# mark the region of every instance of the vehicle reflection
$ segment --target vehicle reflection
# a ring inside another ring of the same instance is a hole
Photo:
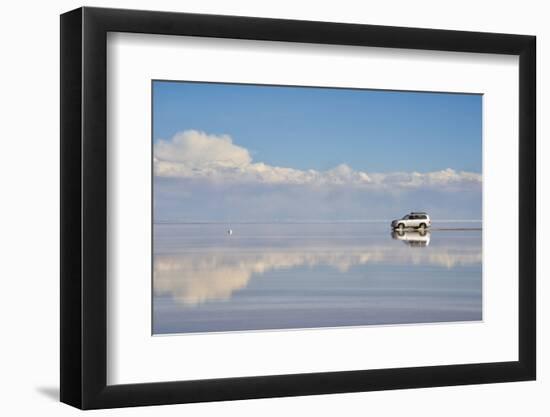
[[[393,239],[402,241],[405,244],[412,247],[425,247],[429,246],[431,233],[427,230],[418,230],[413,231],[401,230],[395,230],[390,233]]]

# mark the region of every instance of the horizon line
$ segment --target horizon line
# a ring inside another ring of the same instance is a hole
[[[199,220],[195,221],[191,220],[189,221],[171,220],[153,221],[152,224],[313,224],[354,223],[372,223],[391,222],[393,219],[376,219],[372,220],[340,220],[326,221],[322,220],[304,221],[299,220],[277,221],[203,221]],[[482,219],[445,219],[433,220],[432,218],[432,223],[445,222],[449,223],[450,222],[482,222]]]

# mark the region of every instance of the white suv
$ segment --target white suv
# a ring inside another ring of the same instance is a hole
[[[402,218],[397,220],[393,220],[391,224],[392,229],[397,229],[402,230],[406,228],[414,228],[425,229],[431,227],[431,222],[430,218],[428,214],[424,212],[412,212],[406,215]]]

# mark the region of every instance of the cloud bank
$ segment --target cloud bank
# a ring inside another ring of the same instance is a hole
[[[280,167],[254,161],[248,150],[235,144],[229,135],[214,135],[194,130],[188,130],[175,134],[170,140],[159,140],[154,146],[154,172],[156,177],[204,180],[215,183],[286,185],[292,185],[318,187],[337,187],[342,186],[378,190],[413,190],[419,188],[444,189],[450,191],[481,188],[482,176],[478,173],[459,171],[449,168],[439,171],[423,173],[415,172],[369,173],[353,169],[344,163],[325,171],[311,169],[303,170],[287,167]]]

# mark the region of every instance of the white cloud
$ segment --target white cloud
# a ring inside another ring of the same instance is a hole
[[[154,157],[156,174],[160,176],[169,176],[182,177],[207,175],[226,169],[240,169],[245,168],[251,164],[251,159],[248,150],[232,143],[231,137],[227,135],[216,136],[193,130],[188,130],[177,134],[167,141],[159,140],[154,146]]]
[[[212,135],[192,129],[177,134],[169,140],[160,140],[154,146],[154,168],[156,177],[166,177],[209,180],[215,182],[249,183],[256,184],[278,184],[324,186],[349,186],[376,189],[410,189],[427,187],[452,190],[481,185],[482,179],[481,174],[454,170],[450,168],[444,170],[426,173],[412,172],[370,173],[354,170],[346,164],[341,164],[327,171],[303,170],[285,167],[272,166],[261,162],[254,162],[248,150],[233,143],[232,138],[228,135]]]

